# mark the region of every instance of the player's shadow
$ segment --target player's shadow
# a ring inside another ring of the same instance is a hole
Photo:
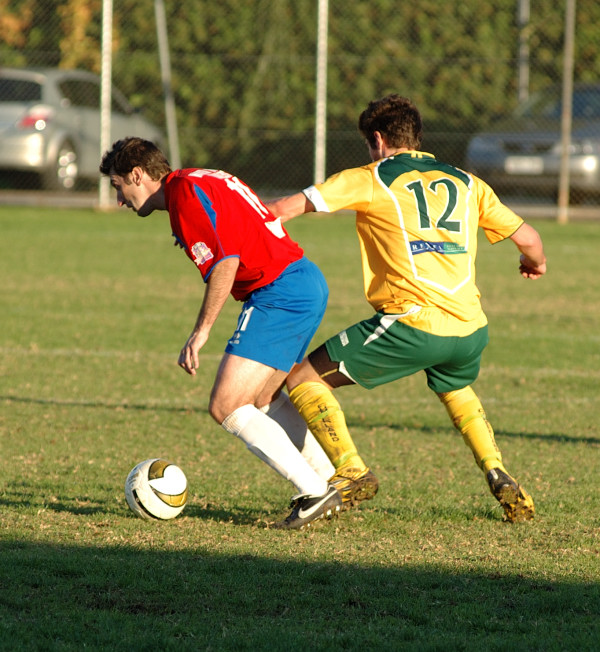
[[[450,550],[446,562],[437,564],[403,558],[403,549],[389,550],[386,561],[349,563],[333,544],[331,552],[318,537],[311,541],[298,533],[268,533],[273,548],[261,553],[236,540],[237,553],[221,548],[219,539],[200,540],[186,549],[165,550],[152,544],[87,545],[49,544],[20,540],[0,541],[0,556],[3,561],[3,623],[8,649],[56,649],[58,640],[62,649],[277,650],[482,650],[486,649],[595,650],[600,636],[600,586],[596,577],[582,580],[582,572],[549,580],[541,569],[526,569],[515,561],[498,564],[461,556]],[[299,539],[293,554],[286,553],[285,541],[289,536]]]
[[[98,502],[91,498],[84,499],[61,495],[46,496],[38,490],[22,485],[5,490],[0,498],[0,506],[19,509],[30,509],[34,508],[40,511],[66,512],[80,516],[98,514],[105,514],[114,513],[115,509],[107,502]]]
[[[368,517],[369,512],[376,513],[379,517],[383,514],[388,515],[404,523],[415,521],[431,520],[441,523],[445,522],[449,523],[481,521],[500,522],[504,520],[502,506],[498,503],[492,506],[482,506],[478,507],[474,505],[468,506],[462,505],[455,507],[439,507],[431,504],[421,509],[406,506],[396,507],[384,506],[376,504],[361,507],[356,511],[351,514],[361,514]],[[344,514],[340,514],[339,518],[344,518]]]
[[[141,411],[150,411],[180,413],[208,413],[208,408],[195,405],[176,405],[148,403],[117,402],[101,401],[79,400],[48,399],[29,397],[24,397],[13,395],[0,395],[0,400],[18,403],[67,407],[72,407],[102,409],[111,409]]]
[[[600,437],[591,436],[583,437],[575,437],[559,433],[540,433],[532,432],[528,433],[518,432],[512,432],[500,429],[493,429],[497,438],[507,437],[506,438],[535,440],[551,442],[582,444],[600,444]],[[347,423],[350,430],[357,428],[382,428],[394,431],[414,430],[429,435],[438,435],[445,430],[441,427],[432,427],[408,423],[392,423],[385,421],[375,421],[369,420],[368,424],[363,421],[353,420],[347,418]],[[450,424],[448,430],[452,429]]]
[[[276,521],[281,520],[287,516],[286,505],[282,505],[281,513],[277,512],[270,514],[260,510],[240,507],[233,509],[224,509],[217,506],[209,506],[205,507],[187,504],[184,514],[186,517],[199,519],[207,521],[209,520],[218,523],[229,523],[238,526],[244,526],[253,525],[259,527],[267,527]]]
[[[129,510],[125,503],[99,501],[92,496],[46,495],[38,488],[25,482],[6,488],[0,497],[0,507],[18,509],[45,511],[51,511],[59,513],[68,513],[78,516],[88,516],[98,514],[117,517],[122,516],[136,518]],[[188,503],[183,513],[184,517],[211,521],[219,523],[230,523],[237,526],[255,525],[261,527],[265,527],[274,521],[276,517],[283,517],[287,505],[282,503],[282,514],[276,513],[271,515],[261,510],[239,507],[228,509],[213,505],[202,506]]]

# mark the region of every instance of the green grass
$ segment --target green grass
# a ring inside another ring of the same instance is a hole
[[[306,532],[277,532],[264,525],[285,514],[293,488],[247,452],[242,443],[216,426],[207,413],[208,392],[240,305],[230,301],[201,357],[202,372],[193,379],[176,367],[177,356],[191,329],[203,294],[203,280],[180,250],[170,246],[168,219],[163,212],[143,221],[131,214],[0,207],[0,436],[2,459],[0,482],[0,648],[8,650],[501,650],[597,650],[600,637],[600,447],[598,393],[600,374],[600,310],[598,298],[600,223],[536,223],[546,242],[550,270],[543,280],[527,283],[517,274],[518,260],[512,243],[480,244],[478,282],[490,322],[490,341],[476,387],[493,425],[507,465],[535,497],[537,513],[533,523],[506,524],[468,450],[420,374],[369,392],[355,386],[338,392],[359,449],[380,478],[381,491],[374,501]],[[358,249],[351,216],[299,218],[288,225],[291,232],[326,273],[331,289],[330,307],[314,343],[372,312],[363,297]],[[125,476],[138,461],[162,455],[181,465],[189,479],[191,499],[182,516],[170,522],[146,523],[127,510],[123,492]]]

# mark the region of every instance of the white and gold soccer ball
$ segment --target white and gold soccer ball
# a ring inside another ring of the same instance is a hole
[[[167,520],[175,517],[182,512],[186,504],[188,495],[187,479],[184,473],[178,466],[160,458],[152,458],[137,464],[128,475],[125,484],[125,495],[129,507],[137,516],[148,520],[152,519]]]

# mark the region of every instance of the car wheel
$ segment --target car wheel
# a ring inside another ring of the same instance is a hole
[[[79,175],[77,154],[72,143],[68,141],[64,141],[59,147],[55,158],[52,164],[45,172],[42,179],[45,190],[65,190],[70,191],[75,188]]]

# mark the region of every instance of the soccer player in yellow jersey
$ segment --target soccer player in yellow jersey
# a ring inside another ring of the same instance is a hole
[[[308,212],[332,212],[344,209],[355,209],[366,296],[376,315],[351,326],[326,341],[292,370],[287,381],[290,398],[335,466],[336,473],[330,480],[342,494],[345,508],[376,495],[379,482],[358,453],[332,389],[357,383],[369,389],[424,370],[429,386],[445,406],[452,421],[471,450],[508,522],[533,519],[535,505],[529,493],[507,472],[482,405],[471,386],[478,376],[482,351],[488,343],[487,320],[481,306],[475,275],[478,227],[482,228],[491,244],[509,238],[520,252],[520,274],[527,279],[539,279],[546,271],[546,259],[538,232],[500,202],[487,183],[420,150],[423,124],[418,110],[409,99],[394,94],[371,102],[359,117],[359,130],[365,138],[373,163],[358,168],[345,170],[304,191],[266,204],[283,221]],[[293,527],[294,511],[283,524]]]

